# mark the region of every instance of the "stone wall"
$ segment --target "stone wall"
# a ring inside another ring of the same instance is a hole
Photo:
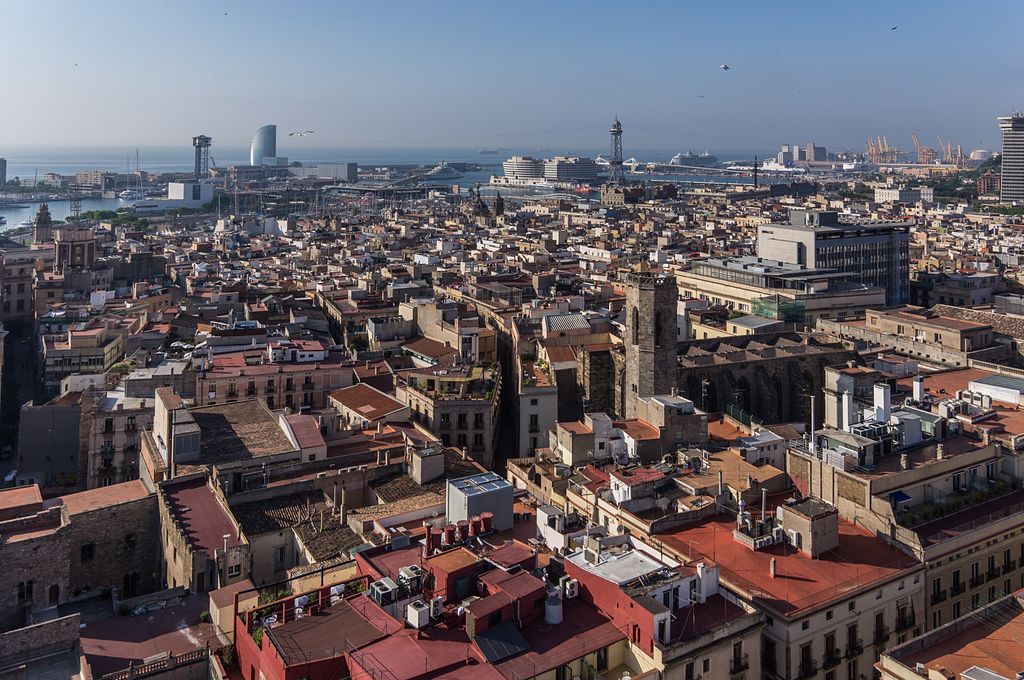
[[[77,647],[79,639],[80,615],[76,613],[71,615],[30,626],[15,629],[0,635],[0,669],[18,664],[62,651],[70,651]]]
[[[37,611],[63,600],[68,590],[70,564],[67,558],[70,532],[64,508],[58,506],[28,518],[18,518],[0,524],[0,531],[7,533],[19,526],[21,531],[42,530],[34,537],[0,543],[0,632],[22,627],[27,621],[26,615],[31,610]]]
[[[69,560],[72,567],[70,577],[71,597],[77,597],[98,589],[117,588],[122,599],[157,590],[161,583],[158,558],[161,550],[159,518],[156,494],[150,494],[144,498],[71,515]],[[83,561],[83,548],[90,545],[92,558]]]

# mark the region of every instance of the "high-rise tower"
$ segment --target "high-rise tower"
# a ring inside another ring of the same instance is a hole
[[[678,289],[674,278],[642,271],[628,274],[626,278],[625,327],[625,418],[633,418],[636,414],[637,397],[668,394],[676,387],[677,374],[676,325]]]
[[[1010,116],[998,118],[1002,134],[1001,181],[1000,202],[1005,203],[1024,202],[1024,113],[1016,112]]]
[[[195,154],[194,173],[197,179],[203,179],[209,176],[209,150],[212,140],[210,137],[203,135],[193,137],[192,142],[195,149]]]
[[[276,125],[265,125],[257,130],[253,136],[250,149],[250,165],[255,166],[259,166],[264,164],[264,158],[276,158],[276,134],[277,130]]]
[[[623,183],[623,157],[621,141],[622,131],[622,126],[617,117],[616,117],[610,129],[611,141],[611,158],[609,162],[609,182],[615,184]]]

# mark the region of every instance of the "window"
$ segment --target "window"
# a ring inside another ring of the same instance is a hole
[[[958,601],[953,603],[952,610],[952,618],[955,619],[959,618],[961,614],[961,603]]]
[[[825,616],[826,620],[832,620],[833,618],[833,611],[831,610],[827,610]]]
[[[474,433],[474,437],[473,442],[474,446],[483,446],[484,444],[483,433]],[[536,445],[537,437],[531,437],[531,449],[535,449]]]
[[[708,673],[710,670],[710,660],[709,658],[705,658],[702,663],[703,673]]]
[[[932,627],[937,628],[942,625],[942,613],[941,609],[940,609],[933,612],[933,616]]]
[[[241,564],[236,564],[234,565],[229,565],[227,571],[229,577],[236,577],[240,575],[241,571]]]
[[[21,604],[32,602],[34,583],[31,579],[27,581],[19,582],[18,587],[18,603]]]
[[[693,661],[688,661],[685,667],[684,680],[695,680],[694,663]]]
[[[279,567],[283,565],[285,560],[285,546],[279,546],[275,548],[274,558],[275,566]]]
[[[634,307],[632,311],[632,345],[639,345],[639,315],[638,308]]]
[[[538,399],[534,398],[531,398],[530,401],[530,406],[537,406],[538,404]]]
[[[858,680],[858,661],[855,659],[848,662],[847,667],[847,674],[848,680]]]
[[[92,543],[81,546],[80,551],[80,561],[84,563],[92,561],[94,557],[94,544]]]
[[[801,623],[801,630],[808,630],[809,628],[809,620],[806,620]]]
[[[530,414],[529,419],[529,432],[539,432],[539,414]]]

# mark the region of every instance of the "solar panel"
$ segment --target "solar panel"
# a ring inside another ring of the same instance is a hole
[[[496,663],[529,650],[530,646],[512,621],[505,621],[475,636],[474,640],[489,663]]]
[[[1005,677],[987,669],[977,666],[973,666],[962,672],[960,676],[962,680],[1008,680]]]

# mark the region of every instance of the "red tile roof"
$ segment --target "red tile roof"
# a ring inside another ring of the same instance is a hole
[[[141,479],[71,494],[60,497],[71,515],[72,515],[143,499],[150,495]]]

